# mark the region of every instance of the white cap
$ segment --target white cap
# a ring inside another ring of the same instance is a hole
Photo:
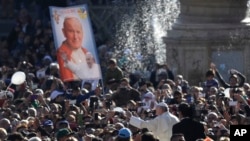
[[[35,92],[35,94],[43,95],[44,93],[45,92],[41,89],[36,89]]]
[[[55,99],[57,96],[62,95],[65,93],[62,91],[55,90],[53,91],[52,92],[50,96],[51,100]]]
[[[168,108],[168,106],[165,102],[161,102],[156,105],[158,106]]]

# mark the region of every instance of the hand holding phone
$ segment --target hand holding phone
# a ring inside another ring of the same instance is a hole
[[[99,113],[95,113],[94,115],[94,119],[95,121],[99,120]]]
[[[238,102],[236,101],[229,101],[229,106],[236,106]]]

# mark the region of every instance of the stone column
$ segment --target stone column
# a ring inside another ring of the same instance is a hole
[[[180,4],[180,14],[173,25],[171,30],[167,31],[167,35],[164,39],[167,50],[167,63],[175,70],[175,74],[183,74],[185,78],[189,80],[192,85],[198,85],[198,83],[205,80],[205,73],[209,68],[210,62],[215,62],[220,72],[227,78],[224,79],[228,81],[227,70],[233,68],[237,69],[243,73],[249,75],[250,72],[249,65],[246,60],[248,56],[246,53],[249,52],[248,46],[249,40],[249,22],[246,18],[248,0],[179,0]]]

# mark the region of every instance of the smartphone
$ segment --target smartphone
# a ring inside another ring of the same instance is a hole
[[[99,113],[95,113],[94,116],[94,120],[99,120],[98,115],[99,117]]]
[[[73,105],[76,104],[76,100],[69,100],[69,104]]]
[[[215,123],[214,126],[215,127],[216,127],[220,128],[220,124],[222,123],[217,122],[219,123]]]
[[[204,98],[205,96],[205,94],[203,93],[199,93],[199,97]]]
[[[229,106],[236,106],[238,102],[236,101],[229,101]]]
[[[140,102],[136,103],[139,105],[137,106],[145,106],[146,104],[147,103]]]
[[[82,126],[83,124],[83,114],[78,114],[77,117],[77,121],[78,125]]]

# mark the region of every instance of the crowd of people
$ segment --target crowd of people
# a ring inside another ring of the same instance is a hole
[[[250,86],[244,74],[234,69],[230,69],[229,82],[225,81],[213,62],[207,72],[204,72],[204,83],[191,85],[181,74],[173,74],[170,67],[166,64],[155,64],[155,68],[150,70],[150,77],[145,77],[139,73],[129,72],[119,66],[118,58],[113,58],[114,51],[112,42],[108,41],[98,45],[97,51],[99,55],[102,77],[96,86],[87,81],[83,83],[82,81],[64,81],[61,77],[60,67],[57,61],[57,53],[54,43],[52,29],[49,21],[45,22],[41,18],[33,19],[30,15],[29,10],[23,6],[18,13],[17,19],[12,30],[7,37],[2,37],[0,44],[1,51],[0,58],[1,73],[0,88],[0,141],[104,141],[214,141],[229,141],[230,131],[230,126],[235,125],[250,125]],[[19,71],[24,72],[26,77],[25,81],[17,85],[12,83],[13,74]],[[90,60],[94,58],[90,54]],[[88,76],[92,75],[90,70]]]

